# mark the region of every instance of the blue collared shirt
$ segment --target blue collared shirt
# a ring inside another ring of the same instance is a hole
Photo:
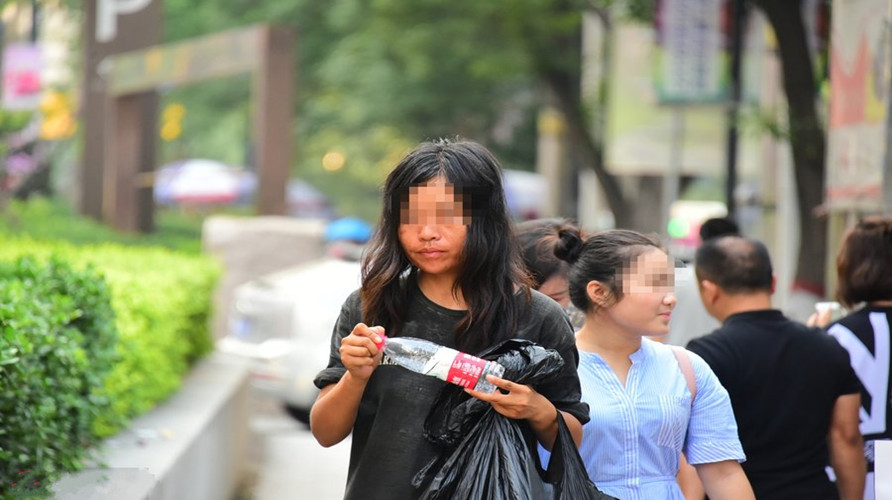
[[[591,421],[584,425],[580,452],[592,481],[604,492],[625,500],[661,498],[684,500],[676,481],[680,452],[684,451],[689,462],[694,465],[729,460],[743,461],[745,457],[738,436],[736,423],[728,394],[707,364],[696,354],[688,352],[697,382],[696,400],[692,403],[684,376],[670,347],[644,338],[641,348],[630,356],[632,362],[624,388],[609,366],[598,354],[581,351],[578,371],[582,389],[582,400],[590,405]],[[544,459],[548,453],[540,449]]]

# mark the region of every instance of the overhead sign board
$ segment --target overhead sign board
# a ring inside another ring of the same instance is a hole
[[[885,155],[889,154],[886,141],[887,113],[889,94],[889,66],[890,42],[888,29],[884,27],[888,20],[889,0],[834,0],[833,11],[830,62],[830,101],[828,127],[826,198],[829,208],[877,211],[882,205]]]
[[[42,74],[43,65],[40,48],[36,44],[26,43],[13,43],[6,45],[3,49],[3,73],[2,108],[9,110],[33,110],[39,107],[43,94]]]
[[[657,46],[655,80],[658,99],[665,104],[688,104],[722,102],[727,96],[726,68],[724,62],[725,33],[722,24],[722,10],[723,0],[658,0],[656,22]]]
[[[258,53],[265,27],[256,26],[224,32],[187,41],[130,52],[111,57],[101,70],[107,80],[109,93],[115,95],[131,93],[166,85],[176,85],[252,71],[258,64]]]

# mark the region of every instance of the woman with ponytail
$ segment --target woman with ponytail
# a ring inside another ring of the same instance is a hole
[[[657,240],[629,230],[606,231],[583,238],[575,228],[561,230],[554,254],[569,263],[569,295],[574,306],[585,313],[585,321],[575,338],[580,357],[578,371],[582,388],[582,400],[590,405],[590,421],[584,425],[580,451],[591,479],[603,492],[622,499],[685,499],[676,479],[682,451],[695,468],[708,496],[714,500],[755,498],[739,462],[745,460],[728,394],[705,362],[693,353],[648,339],[666,334],[675,299],[673,291],[673,263]]]

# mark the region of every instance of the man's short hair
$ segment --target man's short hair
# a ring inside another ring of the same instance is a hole
[[[709,218],[701,224],[699,231],[699,236],[702,242],[723,236],[730,235],[738,235],[740,232],[739,227],[735,221],[726,217]]]
[[[771,292],[773,281],[773,271],[768,251],[764,244],[756,240],[738,236],[723,236],[703,242],[695,254],[695,270],[698,280],[709,280],[730,294],[761,292]]]

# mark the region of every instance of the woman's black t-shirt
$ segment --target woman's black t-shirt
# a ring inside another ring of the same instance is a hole
[[[345,499],[384,500],[416,498],[420,493],[410,484],[413,476],[437,454],[437,449],[423,436],[423,425],[432,404],[446,382],[392,365],[381,365],[373,373],[364,392],[352,432],[352,445]],[[580,386],[576,370],[578,359],[572,328],[560,306],[549,298],[537,292],[532,292],[531,301],[521,307],[517,331],[509,337],[525,339],[559,352],[566,362],[558,379],[534,388],[549,399],[557,408],[575,416],[582,424],[588,421],[588,406],[580,401]],[[387,335],[422,338],[455,349],[454,328],[466,312],[443,308],[425,297],[413,279],[409,279],[410,297],[406,321],[400,332],[387,331]],[[316,376],[315,383],[320,389],[339,381],[346,371],[341,362],[338,349],[342,338],[350,334],[355,325],[361,321],[360,295],[357,290],[346,300],[333,332],[329,365]],[[526,301],[526,295],[515,294],[516,300]]]

